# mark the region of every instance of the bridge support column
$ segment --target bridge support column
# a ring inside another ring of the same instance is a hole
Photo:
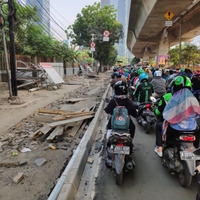
[[[170,44],[169,42],[165,40],[161,40],[157,45],[157,66],[160,64],[165,64],[165,59],[169,58],[168,57],[168,53],[170,49]]]
[[[145,50],[143,57],[143,62],[149,62],[149,52],[146,52]]]

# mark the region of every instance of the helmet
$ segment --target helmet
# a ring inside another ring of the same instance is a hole
[[[169,69],[165,69],[165,72],[169,72]]]
[[[194,75],[199,75],[200,77],[200,70],[196,70],[194,73]]]
[[[150,71],[149,67],[148,69],[147,67],[145,70],[146,73],[149,73]]]
[[[154,77],[161,77],[162,73],[160,70],[158,70],[154,72]]]
[[[115,68],[114,67],[113,72],[116,72],[117,70],[117,68]]]
[[[124,72],[128,72],[128,69],[125,69]]]
[[[126,95],[128,92],[128,86],[126,82],[122,81],[119,81],[115,83],[114,87],[115,95]]]
[[[146,79],[148,82],[149,77],[148,76],[144,71],[142,74],[140,74],[139,78],[140,82],[141,82]]]
[[[155,71],[156,69],[156,71],[159,70],[159,67],[156,67]]]
[[[139,69],[138,71],[138,75],[142,74],[144,71],[143,69]]]
[[[192,88],[192,84],[190,79],[186,76],[177,76],[174,80],[172,88],[173,88],[173,93],[174,93],[181,89],[186,88],[190,89]]]
[[[132,71],[133,72],[136,70],[133,68]]]
[[[180,71],[181,72],[185,72],[185,68],[181,68]]]
[[[117,78],[121,78],[121,73],[119,72],[116,73]]]

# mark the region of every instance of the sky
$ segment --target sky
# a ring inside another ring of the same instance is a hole
[[[50,11],[52,15],[52,16],[60,25],[62,27],[65,29],[71,24],[73,24],[76,19],[77,14],[80,13],[81,13],[82,8],[83,8],[87,5],[92,5],[96,2],[100,2],[100,0],[50,0],[50,6],[51,4]],[[59,33],[65,40],[66,38],[65,33],[57,26],[53,25]],[[65,19],[65,20],[63,19],[64,17]]]

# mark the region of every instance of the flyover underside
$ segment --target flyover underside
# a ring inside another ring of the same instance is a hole
[[[131,5],[129,23],[129,27],[127,41],[127,46],[129,50],[137,57],[143,57],[144,53],[148,51],[150,57],[154,57],[158,51],[159,45],[166,42],[169,43],[169,47],[179,42],[180,26],[179,19],[174,23],[172,27],[168,28],[165,27],[165,21],[167,21],[164,14],[171,10],[175,15],[172,20],[173,21],[179,17],[181,13],[189,7],[193,2],[193,0],[156,0],[132,0]],[[200,35],[200,5],[198,2],[193,8],[186,12],[183,17],[182,30],[182,37],[184,42],[192,41],[195,36]]]

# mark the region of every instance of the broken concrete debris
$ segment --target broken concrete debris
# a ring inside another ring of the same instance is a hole
[[[22,166],[26,165],[27,163],[28,162],[24,159],[22,159],[21,161],[20,159],[19,165]]]
[[[44,165],[47,161],[45,158],[39,158],[35,160],[36,166],[38,166],[39,167]]]
[[[24,173],[21,173],[21,172],[17,174],[18,175],[13,178],[13,182],[17,184],[18,183],[24,178]]]
[[[87,161],[89,164],[93,164],[94,160],[93,159],[89,157]]]

